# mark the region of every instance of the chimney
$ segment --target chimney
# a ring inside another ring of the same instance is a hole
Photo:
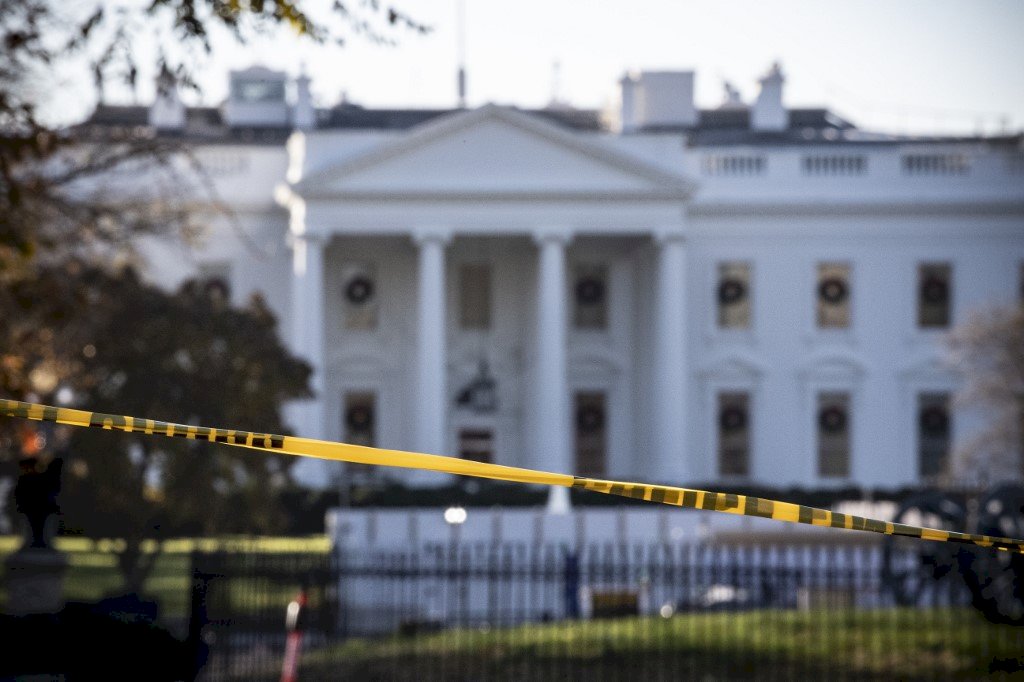
[[[785,79],[781,71],[780,65],[776,62],[765,76],[760,79],[761,90],[751,110],[751,128],[756,131],[776,132],[786,130],[789,125],[789,115],[782,102],[782,92]]]
[[[296,80],[296,98],[292,113],[292,120],[293,128],[297,130],[310,130],[315,128],[316,120],[316,113],[312,101],[310,89],[310,79],[303,70]]]
[[[156,82],[157,90],[155,98],[148,112],[148,122],[150,126],[163,131],[181,131],[185,128],[186,118],[186,109],[180,98],[174,77],[165,67],[157,77]]]
[[[684,128],[696,126],[699,115],[694,104],[694,73],[690,71],[646,71],[636,75],[627,75],[620,81],[621,91],[621,102],[622,132],[631,132],[646,129]]]
[[[626,74],[619,80],[620,88],[620,128],[622,133],[629,133],[633,132],[637,129],[636,110],[636,95],[639,84],[637,78],[631,74]]]

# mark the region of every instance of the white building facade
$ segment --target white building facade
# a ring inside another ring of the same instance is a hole
[[[618,123],[606,127],[595,113],[558,109],[530,112],[494,106],[454,111],[376,111],[347,105],[314,112],[304,80],[285,109],[285,76],[260,69],[233,74],[232,99],[222,111],[163,108],[160,121],[138,122],[191,139],[232,219],[211,215],[209,235],[198,248],[151,241],[146,246],[152,278],[170,285],[194,275],[223,279],[237,302],[260,290],[281,319],[282,334],[313,365],[316,399],[292,407],[291,422],[298,435],[482,459],[503,464],[654,482],[889,487],[916,484],[957,465],[954,452],[983,425],[985,417],[955,403],[962,381],[944,362],[943,335],[977,308],[1020,301],[1024,287],[1024,146],[1021,138],[903,138],[865,133],[825,110],[787,110],[782,103],[783,76],[776,68],[762,80],[762,94],[751,107],[732,100],[716,111],[694,107],[692,73],[645,73],[624,78]],[[105,108],[89,125],[129,125],[134,111]],[[311,461],[300,472],[306,482],[327,484],[325,469]],[[439,479],[397,470],[388,474],[426,485]]]

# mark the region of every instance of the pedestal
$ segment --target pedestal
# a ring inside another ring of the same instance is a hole
[[[18,616],[32,614],[51,614],[59,612],[64,607],[63,582],[68,562],[65,554],[52,548],[23,548],[8,556],[5,562],[5,582],[7,590],[7,614]]]

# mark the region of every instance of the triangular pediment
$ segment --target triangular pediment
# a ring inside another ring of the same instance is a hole
[[[593,134],[577,133],[534,116],[511,109],[489,105],[476,110],[457,113],[417,127],[404,136],[300,181],[293,190],[306,198],[361,195],[402,196],[492,196],[573,197],[590,196],[607,198],[650,197],[687,199],[694,187],[686,178],[654,166],[637,157],[612,149]]]

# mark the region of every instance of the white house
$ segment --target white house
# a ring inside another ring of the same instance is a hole
[[[194,275],[220,279],[240,302],[259,289],[279,315],[291,345],[314,365],[316,398],[293,409],[291,423],[300,435],[459,456],[560,471],[665,482],[746,482],[770,485],[898,487],[944,471],[955,449],[984,419],[952,404],[960,380],[943,363],[943,334],[976,307],[1019,300],[1024,294],[1024,137],[903,137],[865,132],[825,109],[787,109],[782,101],[784,78],[777,66],[762,79],[758,100],[748,106],[732,97],[718,110],[695,107],[692,72],[646,72],[621,79],[621,109],[609,125],[598,112],[561,108],[527,111],[489,105],[475,110],[368,110],[345,102],[325,111],[311,107],[308,79],[299,79],[290,102],[286,75],[263,69],[233,72],[230,98],[221,109],[185,109],[170,94],[150,107],[100,107],[86,126],[149,126],[194,143],[220,198],[234,210],[233,220],[211,214],[209,235],[200,247],[148,242],[151,277],[169,285]],[[306,481],[326,483],[320,463],[310,462],[302,470]]]

